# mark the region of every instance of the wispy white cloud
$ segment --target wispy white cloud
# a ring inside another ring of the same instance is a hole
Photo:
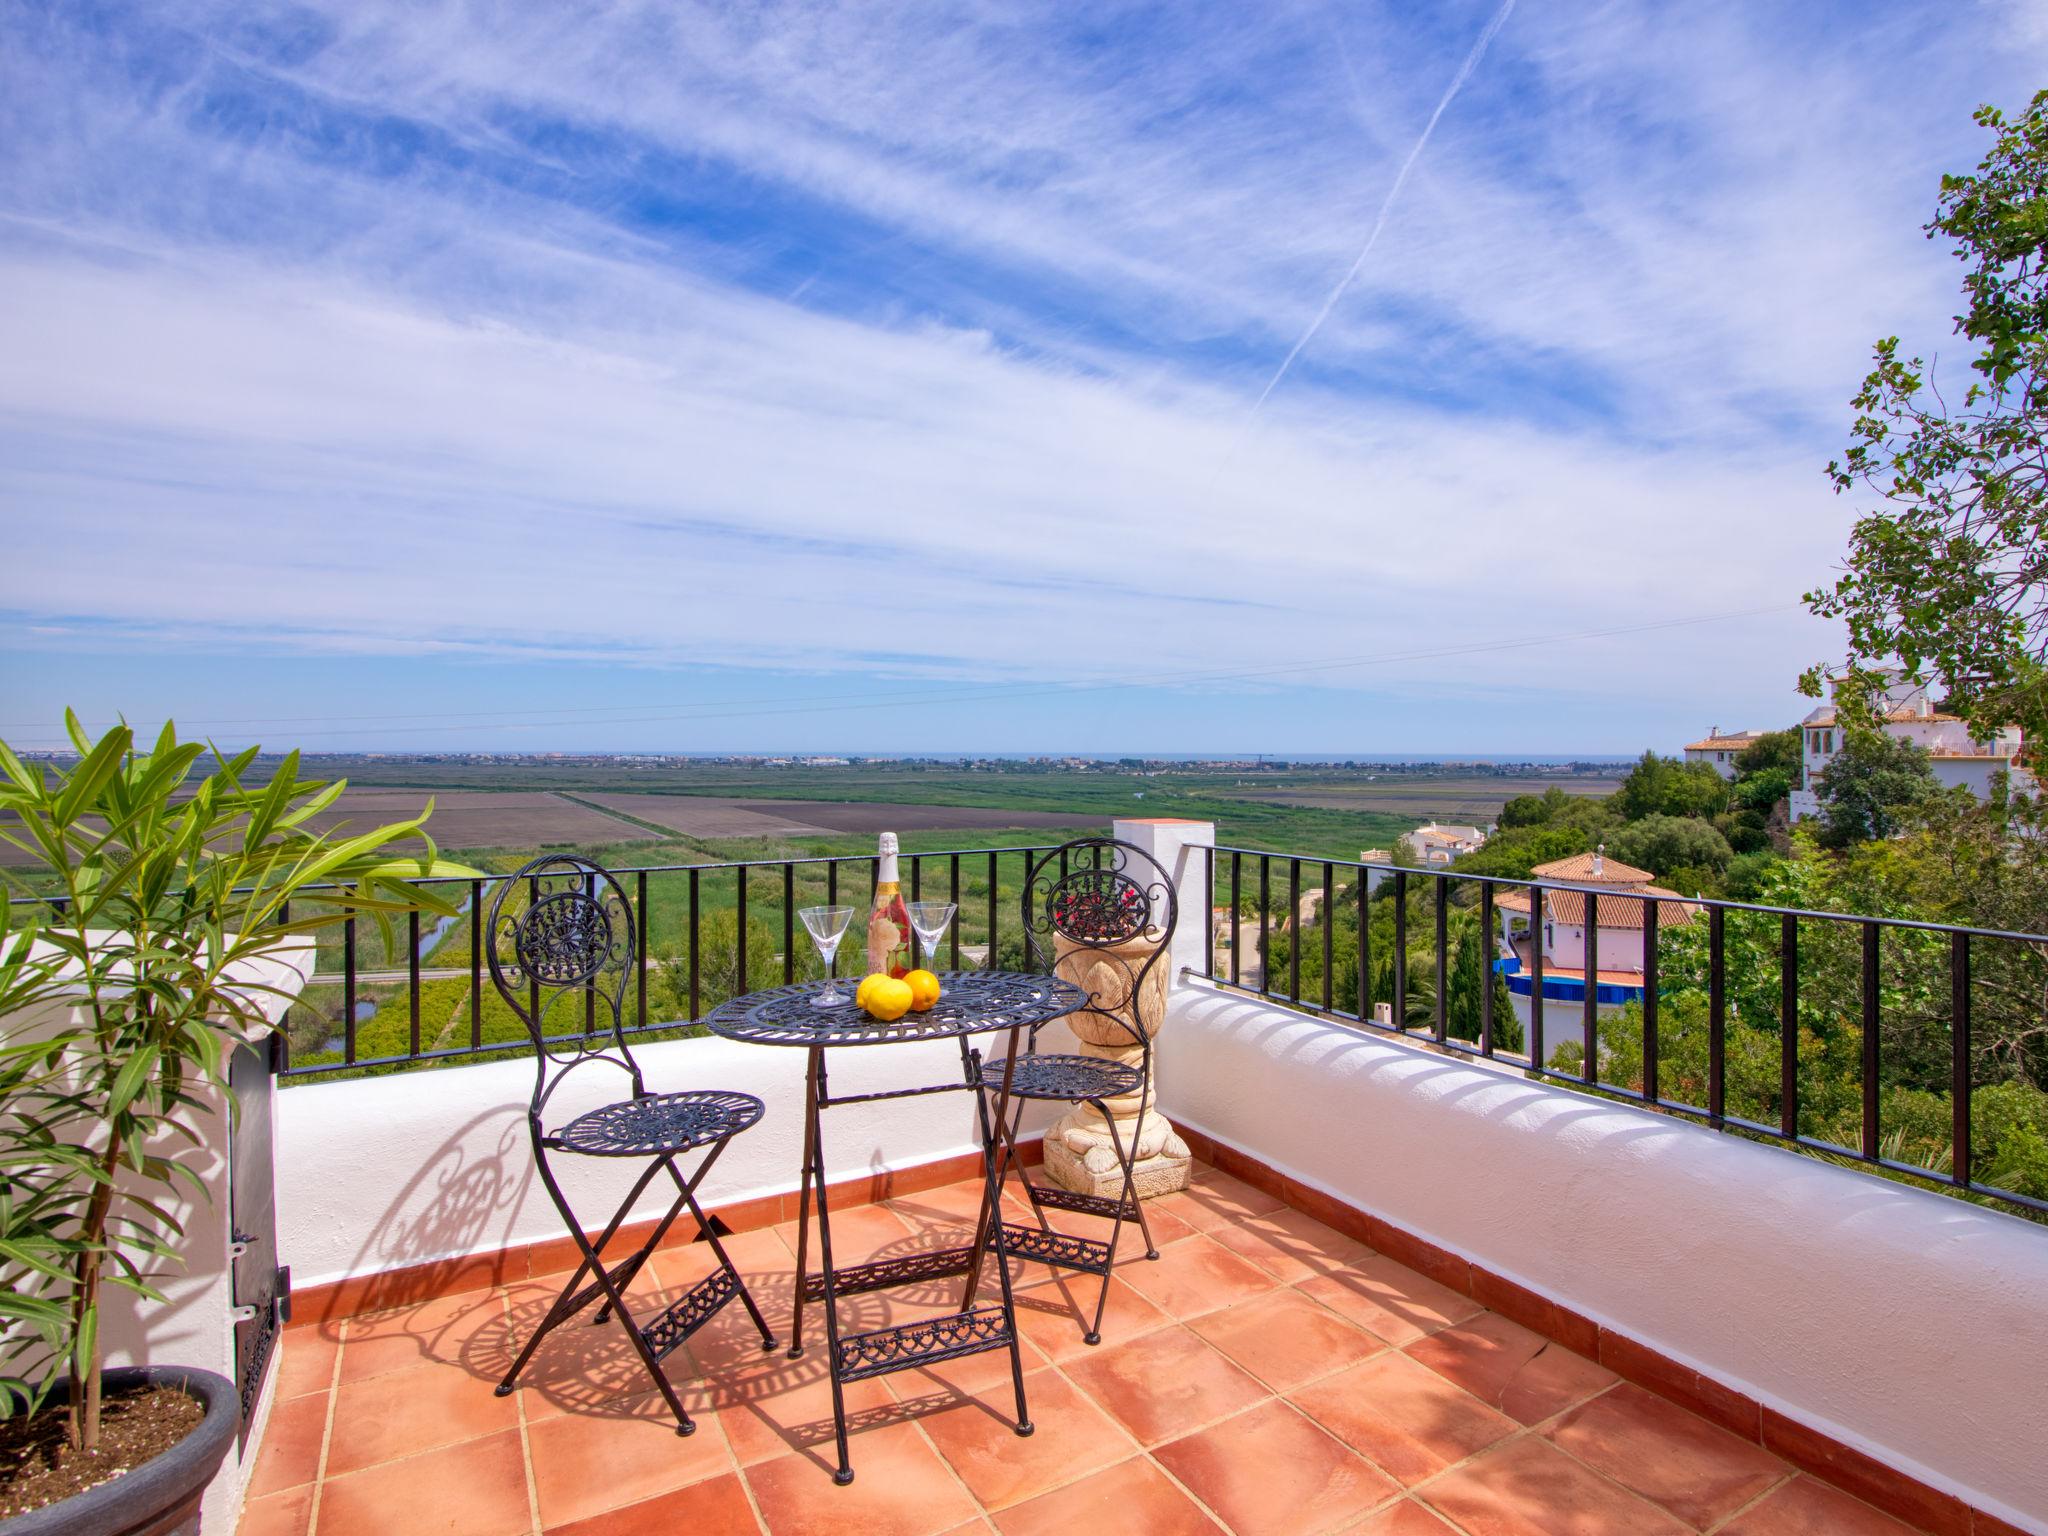
[[[1785,603],[1824,576],[1847,518],[1818,475],[1871,336],[1947,315],[1952,274],[1918,235],[1939,169],[1975,156],[1969,106],[2014,92],[2043,56],[1999,11],[1904,6],[1880,20],[1731,7],[1677,14],[1628,4],[1518,10],[1439,127],[1360,278],[1254,427],[1244,413],[1350,259],[1451,72],[1495,8],[1107,7],[1055,18],[1034,7],[465,6],[373,0],[265,11],[187,0],[93,26],[34,8],[0,123],[28,151],[0,170],[0,482],[13,556],[0,571],[0,608],[47,621],[110,617],[188,637],[228,624],[312,649],[609,657],[976,679],[1042,674],[1056,636],[1090,636],[1061,672],[1199,669],[1249,657],[1370,654],[1424,628],[1496,634]],[[1742,685],[1773,697],[1824,640],[1791,616],[1723,635],[1601,650],[1591,684],[1615,699]],[[1446,689],[1585,689],[1589,680],[1521,654],[1433,661],[1421,681]],[[904,615],[888,657],[849,643],[849,617],[879,606]]]

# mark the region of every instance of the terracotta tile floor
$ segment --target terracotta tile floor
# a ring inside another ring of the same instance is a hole
[[[286,1334],[274,1413],[241,1529],[243,1536],[649,1536],[658,1532],[934,1536],[1065,1532],[1092,1519],[1144,1536],[1350,1532],[1387,1536],[1653,1536],[1657,1533],[1904,1535],[1909,1529],[1678,1407],[1206,1167],[1190,1191],[1156,1203],[1160,1262],[1126,1239],[1100,1347],[1082,1344],[1078,1306],[1093,1307],[1094,1280],[1018,1264],[1020,1320],[1034,1436],[1014,1436],[1006,1351],[855,1384],[849,1391],[855,1484],[833,1485],[830,1402],[815,1308],[803,1361],[762,1352],[741,1307],[730,1306],[667,1362],[699,1429],[681,1439],[616,1325],[566,1324],[541,1345],[517,1395],[499,1400],[490,1390],[558,1287],[532,1282]],[[850,1212],[834,1229],[842,1263],[951,1245],[974,1206],[974,1187],[961,1185]],[[795,1231],[775,1228],[731,1240],[735,1260],[781,1336],[787,1334]],[[846,1326],[861,1330],[952,1309],[945,1282],[843,1301]],[[643,1306],[675,1297],[709,1268],[702,1245],[659,1253],[632,1293]]]

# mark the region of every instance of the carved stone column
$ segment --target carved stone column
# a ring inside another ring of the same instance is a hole
[[[1046,1174],[1053,1183],[1069,1191],[1115,1199],[1121,1196],[1124,1182],[1107,1123],[1091,1104],[1073,1106],[1047,1130],[1043,1144]],[[1185,1188],[1190,1180],[1191,1150],[1157,1110],[1148,1082],[1144,1091],[1105,1101],[1126,1151],[1136,1145],[1134,1191],[1141,1199]],[[1095,996],[1103,1007],[1128,1019],[1131,982],[1159,946],[1157,938],[1138,938],[1110,948],[1089,948],[1055,937],[1055,973]],[[1066,1018],[1079,1041],[1079,1052],[1141,1067],[1143,1053],[1129,1033],[1114,1020],[1079,1012]],[[1137,1000],[1136,1017],[1156,1051],[1172,966],[1163,956],[1145,974]],[[1141,1097],[1147,1108],[1139,1119]]]

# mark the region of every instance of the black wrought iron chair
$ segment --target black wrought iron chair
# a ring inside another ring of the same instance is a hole
[[[538,1174],[584,1258],[495,1391],[509,1395],[537,1346],[551,1331],[602,1297],[594,1325],[616,1315],[685,1436],[695,1428],[660,1362],[730,1301],[740,1298],[770,1351],[777,1341],[698,1203],[696,1190],[732,1138],[760,1121],[763,1101],[746,1093],[712,1090],[650,1094],[626,1042],[622,1014],[627,986],[635,974],[637,932],[630,903],[618,881],[595,863],[569,855],[549,855],[533,860],[502,883],[490,906],[487,922],[489,965],[496,987],[530,1032],[536,1049],[537,1080],[529,1111],[529,1126]],[[641,1325],[626,1305],[626,1290],[685,1208],[718,1261],[712,1274]],[[548,1159],[557,1153],[609,1158],[645,1158],[648,1163],[594,1243],[562,1193]],[[591,1064],[622,1071],[632,1096],[582,1113],[552,1131],[544,1129],[543,1112],[564,1079]],[[600,1257],[650,1183],[665,1170],[676,1186],[676,1199],[639,1248],[609,1267]],[[693,1179],[685,1179],[676,1159],[709,1148]]]
[[[980,1071],[985,1093],[995,1091],[1007,1077],[1013,1110],[999,1130],[1002,1143],[994,1203],[998,1214],[1002,1183],[1015,1167],[1039,1227],[1008,1229],[1004,1245],[1015,1256],[1102,1276],[1102,1284],[1085,1342],[1098,1343],[1122,1225],[1135,1220],[1144,1236],[1148,1260],[1159,1256],[1135,1188],[1136,1137],[1149,1107],[1151,1040],[1139,1010],[1143,989],[1166,959],[1178,916],[1174,881],[1152,856],[1132,844],[1109,837],[1082,838],[1050,851],[1031,865],[1022,897],[1027,963],[1032,970],[1053,971],[1064,939],[1069,978],[1089,994],[1085,1005],[1065,1020],[1086,1045],[1103,1054],[1038,1052],[1036,1028],[1030,1032],[1027,1054],[986,1063]],[[1024,1102],[1049,1101],[1091,1105],[1106,1128],[1123,1183],[1118,1198],[1082,1193],[1030,1181],[1016,1142]],[[1054,1234],[1044,1214],[1048,1208],[1086,1213],[1111,1220],[1108,1243]],[[1110,1103],[1137,1094],[1134,1143],[1126,1146]]]

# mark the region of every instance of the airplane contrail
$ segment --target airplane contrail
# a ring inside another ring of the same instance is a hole
[[[1429,140],[1440,118],[1473,72],[1487,48],[1512,11],[1516,0],[1505,0],[1476,41],[1446,89],[1392,183],[1360,253],[1330,293],[1313,321],[1295,344],[1255,402],[1252,413],[1256,414],[1290,369],[1293,363],[1321,328],[1362,267],[1380,235],[1409,174]]]

